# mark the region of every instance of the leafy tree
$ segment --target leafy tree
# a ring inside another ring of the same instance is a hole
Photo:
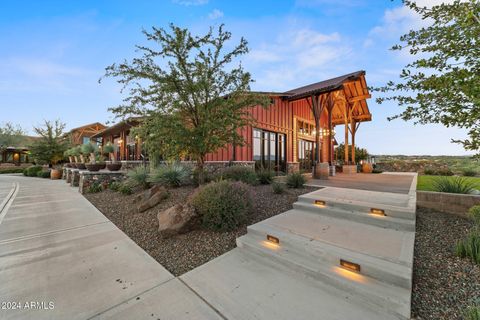
[[[355,146],[355,162],[357,163],[361,161],[359,160],[365,160],[368,158],[369,154],[367,150],[366,149]],[[342,142],[341,144],[339,144],[335,150],[336,154],[336,157],[338,161],[345,162],[345,156],[344,149],[345,151],[345,146]],[[351,155],[352,153],[352,145],[348,145],[349,154]]]
[[[5,147],[13,146],[17,147],[22,146],[26,146],[23,144],[27,143],[26,134],[23,128],[10,122],[6,122],[0,129],[0,148]]]
[[[476,0],[461,1],[457,0],[449,4],[445,3],[428,8],[417,5],[415,1],[403,0],[404,4],[421,16],[420,17],[431,24],[418,30],[411,30],[400,38],[401,43],[391,48],[396,51],[408,50],[410,54],[416,56],[416,60],[406,65],[400,74],[400,81],[396,83],[392,81],[385,86],[374,90],[393,94],[378,98],[377,102],[381,103],[390,100],[395,101],[404,108],[403,112],[388,119],[400,118],[404,120],[413,120],[417,123],[423,124],[430,123],[440,123],[448,127],[455,126],[468,129],[468,139],[451,141],[462,144],[466,150],[480,150],[480,47],[479,43],[480,35],[480,2]]]
[[[65,123],[62,123],[59,119],[53,122],[45,120],[43,126],[34,127],[34,130],[39,137],[31,146],[31,152],[34,159],[41,163],[46,163],[50,166],[53,166],[63,159],[64,153],[68,147],[67,139],[64,139],[64,135]]]
[[[231,33],[224,30],[224,26],[220,25],[217,29],[210,28],[209,32],[202,36],[193,36],[188,29],[183,29],[171,24],[169,31],[154,27],[151,32],[143,31],[148,40],[154,42],[156,47],[137,46],[138,51],[142,53],[141,57],[118,64],[114,64],[106,68],[106,77],[118,77],[117,81],[129,89],[129,94],[122,105],[109,109],[119,116],[136,115],[144,116],[143,125],[132,133],[138,135],[146,142],[147,150],[159,152],[166,158],[178,158],[184,156],[196,161],[200,174],[199,180],[203,183],[203,169],[206,155],[230,143],[240,145],[244,143],[242,136],[238,133],[238,129],[254,122],[248,107],[260,104],[265,106],[269,102],[267,97],[250,92],[251,75],[242,68],[241,63],[233,64],[238,57],[248,52],[247,41],[243,38],[231,49],[226,49],[226,44],[231,38]]]

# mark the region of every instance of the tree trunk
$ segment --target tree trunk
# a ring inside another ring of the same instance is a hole
[[[90,163],[95,164],[96,164],[95,154],[94,153],[90,153]]]
[[[114,153],[109,153],[111,162],[114,163],[116,163],[116,161]]]
[[[205,183],[205,178],[204,165],[205,159],[204,161],[204,156],[201,156],[197,158],[197,168],[196,168],[198,176],[198,184],[201,185]]]
[[[80,156],[81,163],[85,163],[84,157],[82,153]]]

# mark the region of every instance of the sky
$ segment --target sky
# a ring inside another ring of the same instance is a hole
[[[41,124],[43,120],[61,119],[69,129],[93,122],[113,123],[115,119],[107,108],[117,106],[122,100],[121,88],[112,78],[99,81],[108,65],[137,57],[135,45],[147,43],[141,31],[153,26],[167,28],[170,23],[189,28],[194,34],[203,34],[212,26],[223,24],[233,35],[231,45],[235,44],[242,36],[248,40],[250,52],[240,60],[253,77],[252,89],[260,91],[284,91],[358,70],[365,70],[368,86],[379,86],[397,78],[403,66],[412,59],[408,54],[389,50],[408,29],[421,26],[426,23],[396,0],[331,0],[261,1],[179,0],[29,1],[0,1],[0,124],[7,121],[18,124],[32,134],[32,126]],[[459,155],[470,154],[458,145],[450,142],[451,138],[460,139],[466,136],[465,130],[434,125],[418,125],[400,120],[388,121],[388,117],[403,111],[393,103],[376,104],[374,92],[368,102],[374,121],[362,123],[356,137],[357,144],[373,154],[438,155]],[[442,0],[419,0],[429,5]],[[338,141],[342,141],[343,134],[339,134]],[[342,132],[343,127],[336,130]]]

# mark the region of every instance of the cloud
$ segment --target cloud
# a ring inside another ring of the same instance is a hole
[[[295,3],[296,6],[301,7],[305,7],[309,8],[313,7],[329,5],[340,6],[353,7],[362,5],[366,4],[364,0],[297,0]]]
[[[208,0],[172,0],[172,2],[180,5],[187,6],[199,6],[207,4],[210,1]]]
[[[332,76],[337,73],[336,63],[343,60],[348,60],[352,50],[343,40],[341,36],[338,32],[328,33],[322,33],[311,28],[302,27],[291,29],[276,36],[272,42],[264,42],[256,46],[252,47],[246,58],[245,62],[248,68],[257,71],[253,74],[256,80],[256,86],[260,90],[284,90],[313,81],[319,81],[325,77]],[[331,73],[332,68],[336,70]]]
[[[209,12],[208,18],[212,20],[218,19],[223,17],[224,15],[225,14],[221,11],[217,9],[214,9],[210,14]]]

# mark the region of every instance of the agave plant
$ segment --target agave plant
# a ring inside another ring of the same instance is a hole
[[[116,161],[114,154],[115,149],[113,145],[109,142],[103,147],[103,151],[106,153],[108,153],[112,162],[113,163],[117,162]]]
[[[83,144],[81,147],[81,153],[84,155],[89,155],[89,157],[90,163],[94,164],[96,163],[95,154],[98,150],[98,146],[92,143],[87,143],[89,144]]]
[[[475,190],[479,186],[475,182],[467,178],[458,176],[452,177],[442,177],[444,176],[436,178],[433,182],[433,189],[438,192],[464,194],[468,194]]]
[[[72,163],[73,162],[73,158],[72,149],[74,148],[71,148],[67,149],[64,153],[64,157],[67,157],[69,159],[69,163]]]
[[[83,156],[81,154],[80,150],[80,146],[75,147],[71,148],[71,154],[74,158],[75,162],[79,163],[79,155],[82,158],[81,161],[83,160]]]

